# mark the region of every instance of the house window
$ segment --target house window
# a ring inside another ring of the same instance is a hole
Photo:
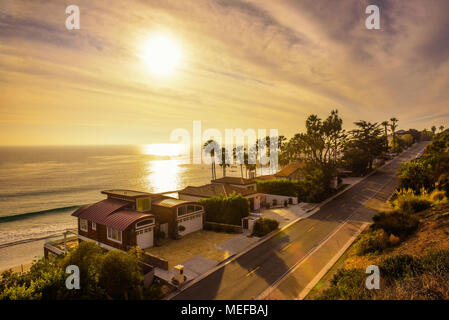
[[[96,223],[94,222],[92,222],[92,230],[96,230],[97,228]]]
[[[88,230],[88,220],[84,219],[80,219],[80,230],[87,232]]]
[[[136,203],[137,211],[142,212],[149,211],[151,208],[151,202],[150,198],[140,198],[136,200]]]
[[[136,223],[136,228],[138,228],[148,225],[153,224],[153,220],[151,219],[146,219],[148,220],[144,220]]]
[[[205,209],[201,206],[195,205],[186,205],[188,206],[184,206],[180,207],[177,209],[178,217],[182,215],[188,214],[204,210]]]
[[[112,241],[119,242],[117,243],[122,243],[122,231],[116,229],[111,227],[107,227],[107,238]]]

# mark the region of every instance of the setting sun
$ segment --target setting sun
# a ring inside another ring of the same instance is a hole
[[[181,56],[181,51],[177,43],[171,38],[166,36],[160,35],[151,38],[145,42],[143,49],[143,53],[141,57],[152,73],[159,75],[167,75],[171,73],[179,64]]]

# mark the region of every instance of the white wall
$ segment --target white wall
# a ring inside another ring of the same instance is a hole
[[[270,203],[271,207],[273,204],[273,199],[277,199],[277,201],[278,205],[282,205],[282,207],[286,199],[288,204],[289,198],[292,198],[293,204],[298,204],[298,202],[297,197],[293,197],[278,195],[266,194],[266,202]]]

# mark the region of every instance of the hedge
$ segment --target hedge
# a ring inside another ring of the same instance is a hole
[[[221,196],[214,197],[206,199],[202,199],[198,202],[204,206],[206,215],[205,220],[208,222],[213,222],[241,226],[241,219],[248,216],[250,213],[250,203],[248,199],[244,197],[240,194],[232,193],[229,197]]]

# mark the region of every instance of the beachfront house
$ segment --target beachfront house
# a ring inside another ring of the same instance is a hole
[[[183,200],[196,202],[202,199],[218,196],[228,196],[235,192],[249,199],[250,203],[250,210],[255,211],[260,209],[260,204],[264,195],[257,192],[257,182],[253,179],[248,179],[237,177],[224,177],[219,179],[211,180],[210,184],[199,186],[189,186],[178,192],[179,199]]]
[[[94,241],[106,249],[116,249],[127,250],[132,247],[137,246],[143,249],[154,246],[156,229],[162,235],[177,238],[181,235],[185,235],[202,229],[204,209],[201,205],[191,201],[185,201],[165,196],[138,191],[118,189],[101,191],[106,195],[107,199],[80,208],[71,215],[78,218],[78,237],[80,241]]]

